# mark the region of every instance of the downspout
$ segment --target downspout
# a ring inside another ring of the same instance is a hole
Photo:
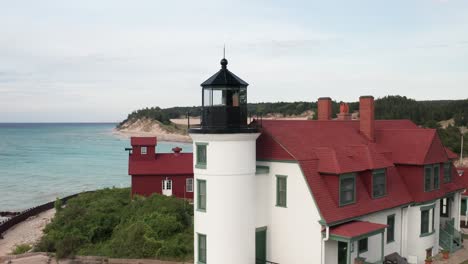
[[[400,247],[400,255],[404,256],[403,255],[403,244],[404,242],[405,246],[406,249],[407,239],[408,221],[408,217],[409,211],[411,207],[411,203],[407,208],[406,214],[403,220],[403,216],[404,210],[403,212],[404,207],[402,208],[401,219],[402,224],[404,219],[404,224],[401,229],[401,233],[400,240],[401,240]]]
[[[330,227],[326,226],[325,235],[326,236],[322,238],[322,246],[321,263],[324,264],[325,264],[325,242],[329,240],[329,228]]]

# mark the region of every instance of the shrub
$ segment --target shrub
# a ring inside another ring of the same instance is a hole
[[[14,250],[12,252],[13,255],[16,255],[23,254],[31,250],[31,245],[27,244],[18,244],[20,245],[16,245]]]
[[[55,252],[58,258],[80,255],[94,255],[121,258],[157,258],[169,260],[189,260],[193,253],[193,207],[185,201],[177,198],[162,196],[157,194],[147,198],[138,196],[130,200],[130,188],[122,189],[113,188],[101,190],[91,193],[85,193],[69,200],[67,206],[58,211],[54,219],[44,230],[45,234],[35,247],[35,251]]]

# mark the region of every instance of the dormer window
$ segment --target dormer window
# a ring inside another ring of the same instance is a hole
[[[436,190],[440,188],[440,165],[438,164],[432,164],[430,165],[425,165],[424,168],[424,188],[425,192]]]
[[[379,170],[374,170],[372,173],[372,190],[373,198],[378,198],[382,197],[386,195],[386,169],[377,169]]]
[[[147,147],[146,146],[142,146],[141,149],[141,155],[146,155],[147,153]]]
[[[348,174],[344,174],[340,175],[339,184],[339,202],[340,206],[351,204],[355,202],[355,195],[356,191],[355,190],[356,186],[355,181],[355,174],[353,173],[346,173]]]
[[[447,183],[451,182],[452,163],[449,161],[444,163],[444,183]]]

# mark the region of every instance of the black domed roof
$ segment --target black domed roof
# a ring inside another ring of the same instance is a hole
[[[203,87],[240,87],[240,88],[249,86],[248,85],[248,83],[244,81],[233,73],[228,70],[227,67],[228,62],[227,59],[223,58],[220,63],[221,65],[221,69],[216,73],[200,85]]]

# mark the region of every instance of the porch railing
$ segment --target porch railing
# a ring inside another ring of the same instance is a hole
[[[441,225],[439,231],[440,229],[439,236],[439,244],[441,248],[451,251],[449,252],[453,252],[458,249],[461,248],[462,244],[462,236],[460,232],[454,227],[454,219],[451,219],[444,224],[446,225]]]

